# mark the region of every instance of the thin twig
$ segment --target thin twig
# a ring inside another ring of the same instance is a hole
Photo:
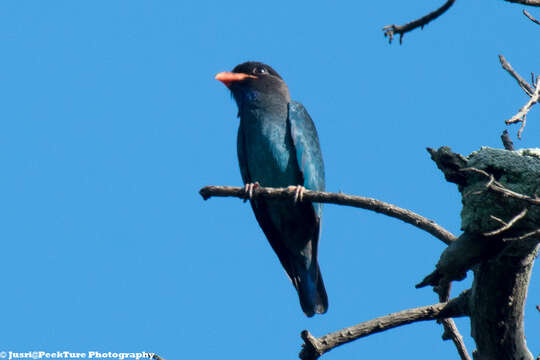
[[[501,227],[497,229],[483,234],[485,236],[492,236],[497,235],[511,228],[515,223],[527,215],[528,209],[524,208],[521,212],[511,219],[508,223],[503,223],[505,224]],[[499,221],[500,221],[500,219],[493,217],[494,218]]]
[[[521,135],[526,123],[526,118],[527,114],[533,105],[539,101],[540,97],[540,82],[537,77],[536,83],[536,87],[534,92],[531,96],[527,103],[518,111],[518,113],[511,118],[505,121],[506,125],[512,124],[517,122],[521,122],[522,124],[518,132],[518,138],[521,139]]]
[[[457,350],[461,360],[471,360],[471,359],[468,353],[462,337],[453,319],[451,318],[445,318],[438,321],[443,325],[444,331],[442,337],[443,340],[452,340]],[[434,290],[438,293],[440,302],[447,302],[449,298],[450,294],[451,286],[451,281],[440,286],[436,286]]]
[[[502,225],[505,226],[507,225],[507,223],[501,219],[493,215],[490,215],[490,218],[496,221]]]
[[[491,190],[502,194],[502,195],[525,201],[533,205],[540,205],[540,198],[536,197],[532,197],[515,192],[504,187],[503,185],[496,181],[492,181],[493,176],[485,171],[480,169],[474,168],[463,168],[459,171],[469,171],[478,173],[484,175],[490,179],[486,188]]]
[[[520,121],[521,121],[521,125],[519,130],[518,131],[517,135],[520,140],[521,138],[521,136],[524,129],[526,125],[526,115],[524,115]]]
[[[306,330],[301,333],[304,344],[299,356],[304,360],[314,360],[318,358],[323,354],[339,346],[369,335],[412,323],[422,321],[453,317],[465,316],[468,312],[468,307],[469,291],[465,291],[457,297],[446,303],[442,303],[410,309],[394,313],[361,323],[323,336],[317,339]]]
[[[527,17],[532,21],[537,24],[540,25],[540,21],[536,19],[529,13],[525,10],[523,10],[523,14]]]
[[[540,236],[540,229],[536,229],[538,230],[533,231],[518,237],[507,238],[503,238],[503,241],[509,241],[524,240],[535,236],[538,235]]]
[[[380,213],[396,218],[426,231],[443,242],[447,245],[455,241],[456,237],[448,231],[433,221],[411,211],[376,199],[349,195],[341,193],[320,192],[305,189],[302,200],[321,203],[327,203],[350,206],[374,211]],[[200,190],[201,196],[206,200],[211,197],[215,196],[220,197],[237,197],[242,199],[246,198],[246,193],[244,187],[216,186],[206,186]],[[293,199],[295,195],[295,191],[288,188],[272,188],[259,186],[253,189],[253,198],[278,199]]]
[[[443,339],[445,340],[450,339],[455,345],[459,355],[462,360],[471,360],[471,359],[468,353],[462,337],[453,319],[448,318],[441,320],[442,325],[443,325],[445,330],[443,334]]]
[[[402,39],[404,34],[413,30],[419,27],[422,28],[430,22],[437,18],[447,11],[455,2],[455,0],[447,0],[446,3],[436,10],[418,19],[403,25],[394,25],[396,24],[388,25],[383,27],[383,31],[385,31],[384,36],[389,38],[389,42],[391,43],[395,34],[399,34],[400,36],[399,41],[401,45]]]
[[[535,89],[514,70],[510,64],[504,57],[503,55],[499,55],[499,59],[501,64],[503,68],[504,69],[517,81],[519,85],[527,94],[527,95],[532,96],[534,92]]]
[[[463,195],[462,197],[465,198],[469,197],[469,196],[482,194],[484,191],[489,190],[491,185],[495,182],[494,176],[483,171],[479,170],[483,174],[489,176],[489,180],[484,186],[482,190],[476,191],[471,190],[464,194]],[[506,224],[501,220],[499,219],[501,223],[502,223]],[[463,171],[461,168],[459,171]],[[479,169],[474,169],[477,170]]]
[[[540,6],[540,0],[505,0],[505,1],[513,3],[517,3],[525,5],[536,6]]]
[[[538,79],[532,79],[533,87],[519,75],[511,66],[505,58],[501,55],[498,55],[502,66],[511,76],[515,78],[519,85],[530,97],[529,101],[518,111],[518,113],[511,118],[505,121],[506,125],[508,125],[517,122],[521,122],[521,126],[519,130],[517,135],[520,140],[521,136],[526,125],[526,116],[532,106],[539,101],[540,95],[540,85]]]

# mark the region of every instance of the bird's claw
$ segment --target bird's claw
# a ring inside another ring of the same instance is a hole
[[[257,182],[253,183],[249,183],[245,184],[244,190],[245,194],[244,202],[245,202],[249,199],[250,201],[253,197],[253,192],[255,188],[259,187],[259,183]]]
[[[288,189],[295,192],[294,201],[295,203],[303,201],[303,196],[306,189],[304,186],[298,185],[296,186],[289,186]]]

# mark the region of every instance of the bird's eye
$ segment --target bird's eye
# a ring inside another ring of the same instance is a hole
[[[257,67],[253,69],[253,73],[256,74],[267,74],[268,72],[266,68],[261,67]]]

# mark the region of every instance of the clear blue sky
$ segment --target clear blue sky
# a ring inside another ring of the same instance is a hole
[[[375,197],[423,214],[458,234],[460,201],[455,185],[446,182],[424,149],[446,145],[465,155],[484,146],[499,147],[503,122],[528,100],[513,80],[499,66],[497,55],[502,53],[523,76],[539,71],[539,28],[521,14],[522,7],[500,1],[458,2],[447,14],[424,29],[405,36],[403,45],[387,43],[380,29],[385,24],[407,22],[439,6],[442,1],[331,2],[171,1],[11,1],[0,3],[0,165],[1,303],[0,351],[153,351],[168,359],[295,359],[300,348],[300,331],[307,328],[316,336],[388,313],[437,302],[431,289],[415,290],[414,285],[433,269],[445,245],[427,234],[397,220],[356,209],[326,205],[320,248],[320,261],[330,301],[328,314],[309,319],[302,314],[293,288],[266,241],[248,205],[236,199],[202,200],[197,191],[208,184],[241,185],[236,156],[237,109],[226,88],[212,77],[246,60],[259,60],[274,66],[287,82],[293,98],[305,104],[318,127],[326,165],[328,190]],[[441,341],[442,328],[431,321],[396,329],[355,342],[326,354],[324,359],[456,359],[452,343]],[[539,267],[535,268],[525,312],[529,346],[534,355],[540,354],[540,318],[533,305],[540,303]],[[522,141],[515,140],[516,127],[509,129],[518,147],[540,146],[540,111],[533,109]],[[474,350],[467,319],[458,321],[470,351]],[[471,274],[465,282],[455,285],[454,295],[470,285]]]

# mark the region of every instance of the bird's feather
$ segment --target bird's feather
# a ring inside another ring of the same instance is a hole
[[[310,116],[304,106],[300,103],[292,100],[288,105],[288,124],[290,127],[290,131],[295,150],[296,157],[300,171],[303,177],[303,186],[308,189],[318,191],[325,191],[325,180],[324,165],[317,132],[314,124]],[[322,216],[322,205],[318,203],[315,206],[318,217]]]

